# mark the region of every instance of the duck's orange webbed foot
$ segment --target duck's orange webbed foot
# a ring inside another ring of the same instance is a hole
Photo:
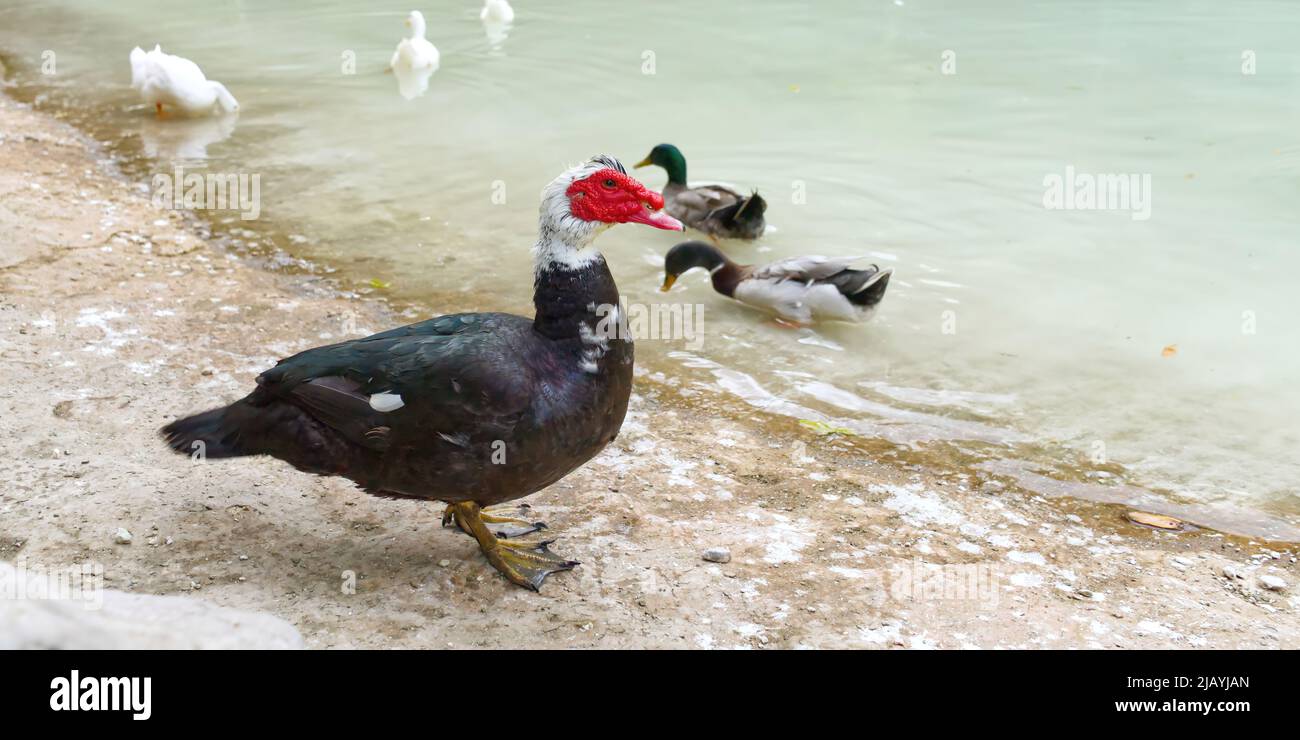
[[[484,555],[493,566],[512,582],[537,592],[547,576],[552,573],[571,569],[580,563],[562,558],[549,551],[548,546],[552,541],[533,543],[509,541],[493,535],[488,528],[478,504],[473,502],[462,502],[449,505],[443,521],[454,520],[458,526],[476,539]]]

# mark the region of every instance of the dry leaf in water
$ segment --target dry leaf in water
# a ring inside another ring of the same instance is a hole
[[[1183,528],[1183,522],[1177,518],[1148,512],[1136,511],[1130,511],[1127,515],[1128,519],[1136,523],[1160,529],[1169,530],[1177,530]]]

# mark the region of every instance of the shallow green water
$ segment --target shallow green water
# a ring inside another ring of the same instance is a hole
[[[421,4],[443,62],[424,96],[407,102],[384,70],[410,7],[333,2],[0,2],[0,47],[12,53],[20,79],[98,108],[96,129],[139,138],[156,171],[170,171],[173,160],[262,176],[262,222],[293,235],[294,254],[338,267],[346,282],[391,281],[390,293],[444,310],[528,309],[537,192],[565,166],[602,151],[634,163],[661,140],[681,146],[693,180],[721,180],[764,192],[774,230],[755,245],[728,245],[739,261],[763,261],[798,253],[857,254],[897,270],[887,298],[872,324],[789,332],[709,292],[704,274],[688,275],[668,300],[657,293],[661,256],[675,236],[624,226],[601,238],[624,293],[633,302],[683,301],[705,305],[705,344],[690,351],[679,341],[641,342],[638,359],[649,369],[777,413],[828,420],[902,443],[979,442],[1011,468],[1094,482],[1094,495],[1124,498],[1115,478],[1095,477],[1100,458],[1124,466],[1121,478],[1183,504],[1218,507],[1209,520],[1264,514],[1295,523],[1299,512],[1300,302],[1296,289],[1300,143],[1295,132],[1300,98],[1300,8],[1289,3],[769,2],[516,2],[517,20],[504,39],[491,44],[472,0]],[[129,88],[129,48],[155,44],[194,59],[238,97],[243,108],[235,126],[170,127],[153,121]],[[1044,207],[1045,176],[1077,171],[1150,176],[1149,219],[1127,210],[1051,210]],[[56,52],[57,74],[39,74],[45,50]],[[648,185],[662,186],[662,172],[641,170]],[[346,53],[355,54],[356,74],[343,74]]]

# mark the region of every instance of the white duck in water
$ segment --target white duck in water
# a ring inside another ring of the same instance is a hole
[[[484,0],[484,6],[480,12],[480,16],[489,45],[494,52],[499,52],[501,45],[505,42],[514,19],[514,11],[507,0]]]
[[[730,260],[714,245],[698,241],[687,241],[674,246],[665,256],[665,279],[661,290],[668,291],[680,275],[698,266],[710,271],[715,292],[775,314],[785,322],[806,325],[819,320],[859,322],[868,319],[884,296],[893,269],[873,267],[856,271],[848,266],[858,258],[830,258],[818,256],[795,257],[764,265],[740,265]]]
[[[513,23],[514,17],[514,13],[513,9],[507,0],[484,0],[484,6],[480,14],[480,18],[484,23],[505,24]]]
[[[390,62],[390,67],[394,72],[427,70],[434,71],[439,67],[440,55],[436,47],[425,38],[426,24],[424,17],[420,11],[412,10],[404,23],[411,29],[411,35],[401,40],[397,46]]]
[[[439,67],[440,55],[436,47],[425,38],[426,24],[421,11],[411,11],[405,22],[411,30],[410,37],[401,39],[390,61],[390,69],[398,80],[399,92],[407,101],[423,95],[427,90],[429,78]]]
[[[207,79],[197,64],[190,60],[162,52],[159,44],[153,51],[145,52],[139,47],[134,48],[129,56],[132,69],[132,87],[138,91],[145,102],[153,105],[159,118],[163,115],[165,105],[183,116],[199,116],[237,112],[240,105],[223,84]]]

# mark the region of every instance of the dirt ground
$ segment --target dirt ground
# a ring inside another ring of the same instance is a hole
[[[575,647],[637,648],[1300,647],[1295,547],[1197,529],[1167,533],[1127,522],[1123,508],[1064,499],[1045,500],[1003,481],[936,472],[870,458],[856,443],[741,408],[728,413],[660,377],[639,374],[628,422],[611,448],[565,480],[527,500],[557,540],[553,550],[583,562],[574,572],[552,575],[539,595],[510,585],[485,563],[471,539],[440,525],[440,505],[367,497],[345,481],[306,476],[270,459],[197,462],[167,452],[155,430],[175,416],[227,402],[247,393],[256,374],[291,352],[423,318],[419,313],[398,314],[381,301],[345,298],[318,277],[267,272],[213,246],[179,213],[158,210],[96,155],[93,143],[60,122],[0,96],[0,559],[57,567],[91,560],[103,564],[108,587],[145,594],[182,594],[285,618],[316,648]],[[708,548],[729,549],[729,563],[706,562]],[[114,541],[119,527],[133,534],[129,545]]]

